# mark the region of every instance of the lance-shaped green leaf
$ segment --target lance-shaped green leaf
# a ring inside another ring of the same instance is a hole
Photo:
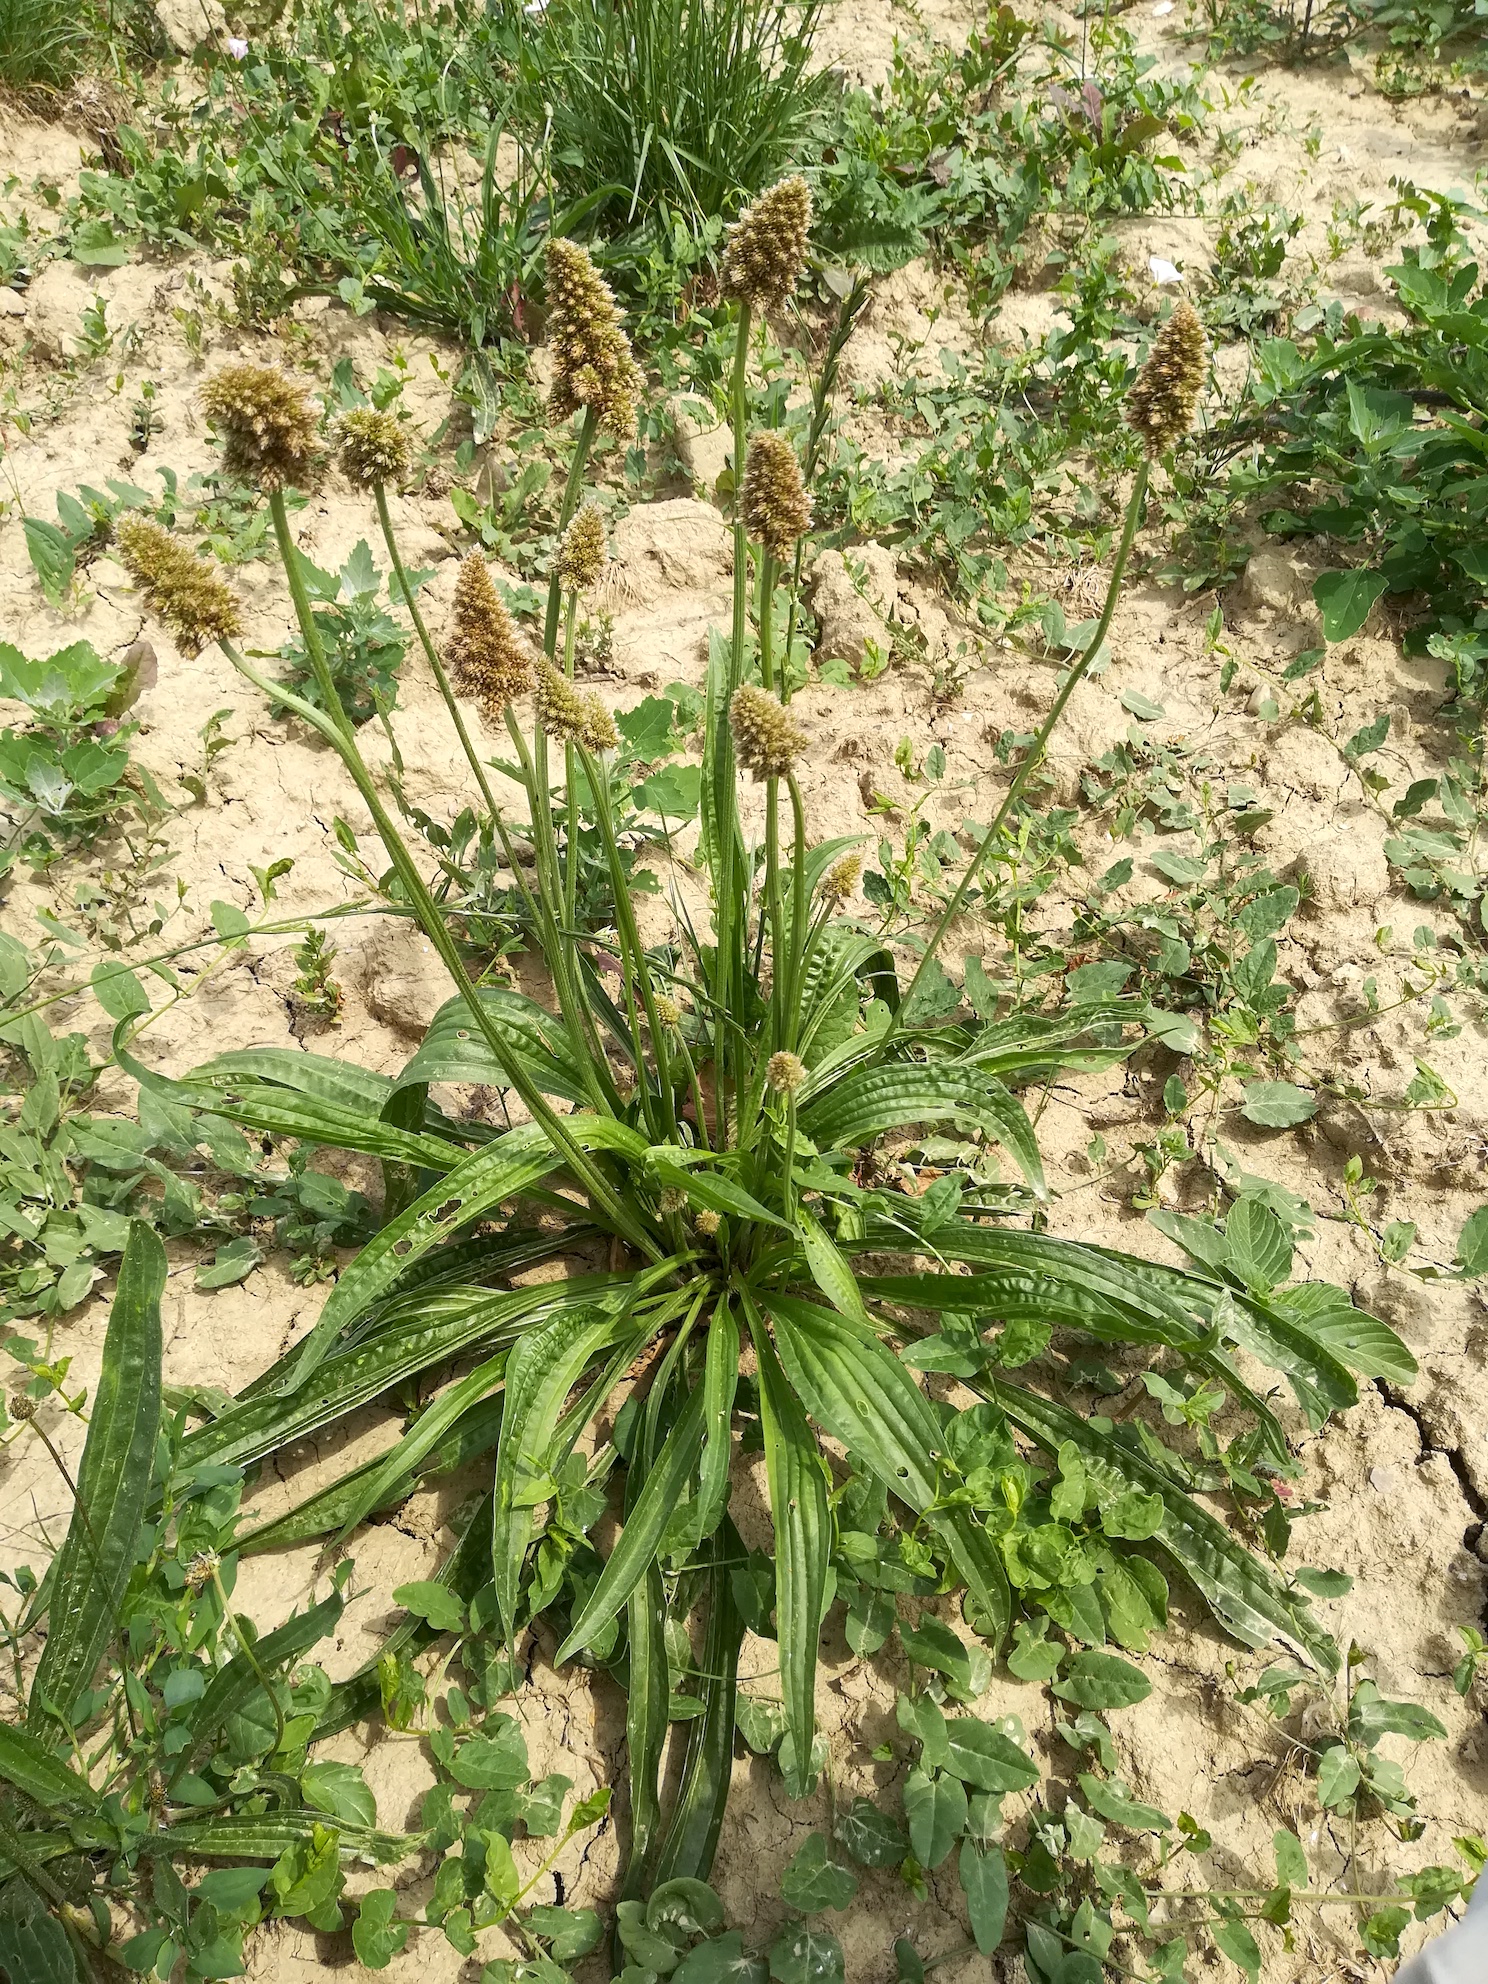
[[[1020,1104],[1000,1081],[974,1066],[913,1064],[866,1068],[848,1076],[802,1110],[801,1126],[820,1148],[851,1148],[889,1130],[917,1123],[953,1119],[971,1124],[1001,1145],[1012,1155],[1029,1186],[1042,1198],[1046,1190],[1036,1138]]]
[[[563,1022],[531,999],[506,987],[487,986],[477,989],[480,1002],[514,1060],[542,1092],[578,1103],[589,1097],[578,1055]],[[457,994],[437,1011],[419,1047],[396,1080],[395,1087],[451,1082],[475,1083],[506,1090],[510,1077],[493,1055],[464,998]]]
[[[521,1126],[463,1160],[403,1214],[380,1230],[340,1277],[311,1332],[297,1348],[294,1363],[280,1389],[287,1392],[305,1382],[343,1327],[386,1293],[399,1274],[428,1249],[559,1168],[562,1161],[539,1124]],[[646,1151],[645,1140],[627,1126],[599,1116],[575,1115],[565,1119],[564,1129],[581,1149],[618,1151],[635,1161]]]
[[[663,1147],[657,1147],[647,1152],[646,1169],[661,1184],[683,1193],[696,1206],[734,1217],[784,1228],[787,1224],[734,1180],[716,1171],[700,1166],[688,1168],[663,1153]]]
[[[699,1473],[696,1534],[703,1540],[714,1534],[728,1501],[732,1452],[732,1412],[737,1389],[740,1343],[739,1328],[727,1296],[718,1302],[708,1325],[703,1382],[705,1443]]]
[[[105,1337],[101,1370],[77,1477],[77,1500],[51,1577],[47,1639],[36,1669],[28,1706],[28,1724],[35,1729],[50,1711],[69,1722],[78,1695],[88,1687],[118,1622],[121,1603],[137,1553],[150,1493],[160,1424],[162,1339],[160,1301],[168,1269],[164,1249],[152,1229],[138,1221],[131,1223]]]
[[[0,1724],[0,1776],[47,1812],[74,1810],[93,1811],[98,1806],[98,1795],[84,1778],[36,1737],[10,1724]]]
[[[296,1660],[333,1631],[345,1606],[338,1592],[254,1642],[252,1658],[242,1649],[216,1673],[188,1716],[189,1744],[179,1755],[177,1774],[190,1771],[211,1747],[218,1732],[232,1716],[240,1714],[261,1690],[260,1669],[271,1681],[275,1671]]]
[[[795,1764],[787,1787],[793,1797],[806,1795],[814,1734],[815,1674],[831,1542],[831,1525],[824,1463],[796,1393],[792,1389],[762,1321],[751,1306],[747,1317],[758,1360],[762,1427],[775,1542],[777,1640],[787,1727]]]
[[[803,1206],[797,1210],[796,1223],[803,1253],[812,1279],[838,1312],[864,1328],[872,1330],[872,1323],[856,1278],[847,1260],[810,1210]]]
[[[781,1355],[796,1391],[814,1417],[897,1496],[919,1514],[933,1511],[932,1520],[942,1530],[957,1566],[994,1639],[999,1642],[1011,1617],[1011,1600],[1001,1559],[981,1523],[965,1508],[933,1509],[938,1494],[937,1461],[945,1445],[936,1411],[905,1368],[868,1328],[795,1297],[769,1298]]]
[[[1100,1248],[1038,1235],[954,1222],[934,1235],[937,1252],[972,1265],[978,1271],[960,1284],[960,1307],[985,1308],[1005,1321],[1028,1317],[1070,1326],[1115,1341],[1164,1341],[1180,1346],[1215,1328],[1287,1378],[1301,1405],[1315,1422],[1357,1401],[1355,1381],[1331,1344],[1303,1321],[1215,1281],[1158,1263],[1140,1261]],[[864,1283],[873,1293],[923,1306],[924,1277],[907,1277]],[[1360,1332],[1373,1348],[1382,1325],[1360,1316]],[[884,1244],[888,1233],[874,1222],[864,1244]]]
[[[240,1083],[223,1088],[182,1082],[174,1084],[172,1100],[249,1128],[328,1147],[357,1151],[447,1174],[469,1153],[448,1139],[397,1128],[382,1118],[267,1084]]]
[[[175,1824],[164,1830],[143,1835],[138,1850],[149,1855],[214,1860],[277,1860],[286,1849],[310,1839],[316,1831],[326,1829],[326,1815],[318,1810],[258,1816],[229,1814]],[[334,1827],[341,1855],[383,1865],[400,1860],[419,1844],[419,1836],[391,1833],[338,1820]]]
[[[357,1113],[379,1115],[394,1088],[390,1078],[370,1072],[354,1063],[292,1049],[260,1047],[233,1051],[217,1057],[191,1072],[190,1081],[219,1085],[239,1080],[275,1083],[296,1092]],[[152,1084],[163,1079],[145,1071]],[[142,1078],[135,1068],[129,1067],[137,1080]]]
[[[206,1461],[245,1466],[330,1424],[407,1379],[481,1347],[512,1343],[533,1323],[558,1313],[618,1304],[626,1285],[609,1276],[592,1276],[512,1291],[430,1289],[401,1302],[394,1325],[326,1359],[301,1389],[285,1397],[273,1392],[257,1395],[232,1412],[194,1431],[183,1443],[183,1455],[190,1464]]]
[[[508,1643],[514,1642],[521,1568],[532,1533],[532,1510],[523,1493],[527,1481],[546,1472],[555,1431],[566,1397],[589,1363],[614,1340],[619,1326],[615,1314],[580,1313],[576,1315],[561,1314],[525,1332],[506,1365],[506,1403],[495,1471],[492,1557],[499,1612]]]
[[[343,1516],[337,1540],[341,1540],[370,1512],[382,1505],[398,1482],[413,1472],[463,1414],[500,1384],[509,1352],[503,1349],[480,1363],[472,1372],[448,1387],[422,1411],[406,1435],[391,1450],[353,1499]]]
[[[701,1386],[691,1392],[650,1469],[600,1577],[554,1659],[559,1666],[590,1643],[624,1605],[654,1559],[664,1531],[691,1478],[702,1446],[704,1426],[704,1394]]]
[[[1304,1653],[1327,1673],[1337,1671],[1339,1649],[1312,1621],[1305,1606],[1297,1604],[1263,1565],[1152,1462],[1064,1408],[1018,1388],[978,1379],[970,1387],[1001,1407],[1009,1419],[1053,1456],[1066,1440],[1099,1466],[1105,1479],[1129,1490],[1162,1498],[1163,1521],[1151,1539],[1195,1585],[1220,1623],[1244,1643],[1256,1648],[1278,1639]]]
[[[239,1536],[236,1547],[245,1556],[289,1547],[341,1530],[350,1510],[360,1502],[368,1483],[382,1466],[386,1456],[377,1456],[308,1497],[283,1514]],[[392,1480],[379,1500],[369,1504],[373,1510],[395,1506],[408,1498],[416,1486],[452,1474],[495,1447],[499,1437],[503,1400],[499,1392],[483,1397],[465,1411],[439,1442],[436,1450]]]
[[[742,1543],[731,1523],[726,1523],[712,1539],[707,1582],[708,1618],[702,1656],[702,1714],[691,1720],[675,1805],[655,1861],[655,1885],[677,1878],[705,1880],[711,1871],[731,1782],[737,1700],[737,1664],[745,1626],[733,1596],[732,1563],[744,1555]]]

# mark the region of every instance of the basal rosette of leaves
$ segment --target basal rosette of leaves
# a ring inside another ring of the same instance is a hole
[[[1146,1007],[1128,1000],[971,1027],[916,1018],[922,979],[1075,684],[1102,643],[1147,487],[1139,472],[1101,626],[1064,686],[906,989],[882,944],[845,913],[857,880],[850,841],[813,843],[795,767],[806,738],[780,679],[772,615],[753,625],[751,599],[770,600],[810,514],[779,436],[741,484],[732,629],[710,645],[697,864],[711,887],[711,927],[699,928],[678,895],[674,939],[641,942],[609,801],[614,721],[572,682],[577,596],[554,570],[540,656],[480,591],[488,704],[500,695],[536,859],[527,912],[551,980],[551,1004],[477,982],[359,752],[291,549],[279,455],[265,489],[319,698],[314,706],[225,647],[237,668],[336,749],[372,815],[400,889],[457,987],[396,1078],[309,1053],[248,1048],[169,1082],[133,1058],[123,1020],[115,1050],[146,1091],[257,1131],[376,1156],[385,1170],[383,1225],[343,1271],[313,1328],[223,1412],[182,1439],[186,1467],[246,1470],[414,1383],[424,1404],[391,1447],[247,1541],[261,1550],[316,1536],[339,1542],[422,1480],[479,1461],[491,1488],[440,1579],[511,1653],[540,1620],[557,1631],[556,1662],[606,1663],[628,1687],[629,1894],[709,1871],[731,1779],[741,1638],[749,1626],[778,1640],[786,1783],[801,1796],[820,1772],[814,1713],[818,1638],[834,1592],[846,1598],[864,1646],[893,1619],[894,1596],[960,1592],[969,1621],[1034,1674],[1050,1626],[1081,1645],[1146,1644],[1178,1575],[1242,1644],[1280,1643],[1327,1673],[1339,1660],[1300,1589],[1242,1543],[1198,1493],[1222,1487],[1279,1509],[1265,1479],[1293,1467],[1267,1372],[1283,1380],[1308,1426],[1355,1402],[1359,1376],[1409,1380],[1414,1364],[1394,1334],[1321,1283],[1288,1290],[1259,1233],[1182,1271],[1028,1228],[1047,1193],[1036,1137],[1015,1088],[1064,1068],[1107,1065],[1135,1046]],[[560,527],[576,514],[595,432],[633,417],[633,368],[611,297],[579,249],[560,245],[559,412],[577,427]],[[1164,1360],[1184,1437],[1075,1410],[1047,1364],[1033,1385],[1012,1374],[1046,1346],[1064,1352],[1136,1347]],[[768,260],[799,228],[805,189],[788,181],[760,203],[770,225],[738,249],[734,448],[742,456],[752,304],[796,280]],[[442,1628],[425,1604],[373,1666],[334,1691],[315,1727],[322,1734],[395,1699],[406,1656]],[[563,788],[586,788],[611,876],[610,927],[585,929],[575,913],[578,857],[560,833]],[[957,1129],[968,1157],[921,1197],[905,1196],[874,1154],[881,1138],[925,1124]],[[1170,446],[1197,389],[1203,334],[1178,311],[1143,382],[1177,394],[1153,451]],[[395,578],[503,847],[511,837],[406,580],[381,484],[371,485]],[[769,1553],[746,1553],[728,1515],[736,1440],[762,1451],[774,1533]],[[237,368],[214,402],[224,423],[256,395],[302,455],[302,421],[287,381]],[[446,1115],[431,1092],[450,1081],[498,1089],[528,1117],[507,1130]],[[704,1615],[700,1689],[677,1711],[672,1649],[694,1609]],[[622,1484],[619,1539],[603,1557],[589,1539],[613,1470]],[[661,1767],[674,1712],[688,1721],[675,1797],[663,1812]],[[839,1491],[838,1449],[872,1493],[850,1522]],[[744,770],[765,788],[757,845],[745,838]],[[921,1370],[955,1377],[978,1402],[968,1409],[928,1390]],[[588,1458],[595,1421],[623,1397],[612,1437]],[[536,723],[518,720],[525,683],[536,684]],[[229,438],[244,453],[260,431],[245,421]]]

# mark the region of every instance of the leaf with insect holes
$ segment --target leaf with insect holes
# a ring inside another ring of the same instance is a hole
[[[842,1948],[836,1937],[824,1931],[809,1929],[803,1924],[789,1924],[771,1946],[769,1953],[769,1974],[776,1984],[843,1984],[844,1961]]]

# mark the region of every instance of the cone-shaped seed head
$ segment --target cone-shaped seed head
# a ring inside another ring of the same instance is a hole
[[[709,1209],[704,1209],[696,1213],[694,1220],[695,1231],[706,1238],[712,1238],[719,1232],[721,1224],[721,1216],[716,1212]]]
[[[537,720],[545,733],[554,740],[565,744],[587,742],[587,732],[593,716],[588,702],[545,656],[537,662],[535,690]]]
[[[806,1078],[806,1068],[796,1054],[783,1050],[771,1055],[766,1067],[766,1083],[772,1090],[790,1096],[800,1088]]]
[[[1125,415],[1128,426],[1142,439],[1147,456],[1154,459],[1168,451],[1191,427],[1207,373],[1208,344],[1198,315],[1186,301],[1179,301],[1154,340],[1148,356],[1127,396]]]
[[[795,288],[804,267],[811,216],[811,197],[805,181],[798,175],[779,181],[745,209],[728,233],[722,264],[722,287],[725,297],[759,310],[769,310],[782,304]]]
[[[304,391],[279,370],[243,363],[226,366],[202,386],[202,406],[224,437],[224,464],[230,475],[272,493],[290,485],[306,490],[314,485],[316,464],[316,418]]]
[[[549,405],[561,419],[581,407],[592,408],[603,427],[625,440],[634,432],[637,399],[642,382],[611,291],[582,247],[561,238],[550,241],[545,260],[549,310],[548,339],[556,370]]]
[[[620,741],[619,733],[611,714],[597,695],[591,692],[583,697],[585,717],[581,741],[590,752],[596,753],[616,749]]]
[[[750,535],[781,565],[791,562],[797,542],[811,527],[811,506],[794,446],[786,435],[775,430],[754,434],[748,445],[743,494],[745,526]]]
[[[158,526],[137,515],[125,515],[116,526],[115,545],[129,573],[145,593],[151,607],[172,632],[185,653],[194,654],[210,642],[236,635],[242,626],[238,600],[219,576],[203,561]]]
[[[808,744],[808,735],[775,696],[757,685],[743,684],[735,692],[730,705],[730,723],[739,762],[759,780],[787,776]]]
[[[861,870],[861,858],[856,855],[849,855],[842,858],[829,869],[821,884],[820,894],[823,901],[838,908],[851,897],[857,886]]]
[[[357,407],[346,412],[338,422],[339,464],[347,479],[355,486],[364,488],[384,484],[397,484],[407,476],[411,460],[411,449],[404,429],[391,412],[370,407]]]
[[[470,553],[461,564],[453,603],[453,630],[447,644],[448,657],[461,690],[477,698],[488,721],[499,721],[506,706],[533,686],[533,658],[493,582],[486,563],[478,553]]]
[[[607,558],[603,515],[594,503],[585,503],[576,513],[563,536],[558,549],[556,570],[562,589],[567,592],[588,592],[598,583],[603,574]]]

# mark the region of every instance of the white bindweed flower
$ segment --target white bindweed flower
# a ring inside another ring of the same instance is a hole
[[[234,37],[229,37],[226,44],[229,54],[235,59],[239,61],[245,60],[249,53],[249,44],[247,40]]]
[[[1151,256],[1149,260],[1149,268],[1154,282],[1161,286],[1179,283],[1183,280],[1182,273],[1172,262],[1157,256]]]

